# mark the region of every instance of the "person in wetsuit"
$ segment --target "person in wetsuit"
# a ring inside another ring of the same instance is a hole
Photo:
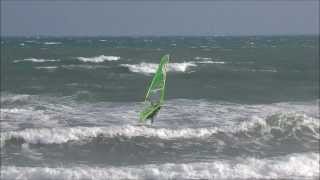
[[[151,120],[151,124],[153,124],[154,120],[154,118],[160,110],[161,109],[161,105],[160,107],[159,103],[155,103],[151,102],[152,107],[158,107],[146,118]]]

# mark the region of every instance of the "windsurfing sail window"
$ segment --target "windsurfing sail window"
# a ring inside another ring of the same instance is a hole
[[[166,81],[166,76],[167,66],[169,62],[169,55],[164,55],[161,59],[158,67],[148,88],[145,97],[145,104],[149,104],[148,105],[140,114],[140,121],[144,121],[149,118],[149,116],[153,114],[164,102],[165,89]]]

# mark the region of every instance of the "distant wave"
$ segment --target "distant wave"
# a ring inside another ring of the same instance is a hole
[[[30,179],[34,180],[43,179],[91,179],[100,180],[108,178],[109,179],[283,179],[304,179],[319,178],[319,154],[315,153],[302,153],[298,154],[291,154],[281,157],[276,157],[260,159],[251,157],[225,160],[219,160],[207,162],[179,163],[152,164],[136,166],[116,167],[93,167],[87,166],[65,167],[27,167],[5,166],[1,166],[1,179],[15,179],[18,177],[24,177],[24,179]]]
[[[23,42],[27,43],[36,43],[38,41],[30,40],[27,40]]]
[[[193,62],[195,63],[206,64],[224,64],[227,62],[221,61],[212,61],[212,58],[208,57],[200,57],[198,56],[193,59],[198,60]]]
[[[44,42],[45,45],[54,45],[63,44],[61,42]]]
[[[198,56],[193,59],[198,60],[212,60],[212,58],[204,57],[200,57]]]
[[[38,66],[40,67],[35,67],[35,69],[43,69],[52,70],[58,68],[57,66]]]
[[[77,59],[83,62],[102,63],[100,62],[109,61],[116,61],[120,60],[120,57],[118,56],[111,56],[99,55],[101,56],[91,57],[77,57]]]
[[[129,68],[129,69],[131,72],[147,74],[155,73],[157,69],[158,65],[159,64],[151,63],[147,63],[143,62],[139,64],[121,64],[120,66]],[[195,63],[191,62],[185,62],[181,63],[169,63],[168,67],[168,71],[171,72],[186,72],[188,68],[197,66]]]
[[[57,144],[66,143],[70,141],[84,141],[99,137],[112,138],[121,136],[129,138],[136,137],[143,137],[148,138],[152,137],[169,140],[172,139],[182,139],[207,138],[218,133],[226,134],[230,135],[234,134],[236,136],[242,133],[246,136],[254,138],[262,136],[266,138],[278,137],[272,141],[284,141],[288,139],[292,139],[300,141],[307,138],[309,142],[320,140],[319,130],[319,123],[317,119],[302,114],[290,113],[288,114],[276,114],[269,116],[265,119],[257,117],[252,118],[251,120],[242,122],[238,124],[224,127],[183,128],[177,128],[173,129],[167,128],[155,128],[143,126],[126,125],[124,126],[94,127],[67,127],[45,128],[34,128],[17,131],[1,132],[1,146],[14,139],[19,139],[23,142],[34,144]],[[17,110],[11,110],[14,112]]]
[[[86,69],[90,70],[95,69],[104,69],[109,68],[109,67],[105,65],[93,64],[72,64],[68,65],[64,65],[60,66],[60,67],[71,70],[76,69]]]
[[[242,68],[235,68],[233,69],[232,70],[232,71],[239,72],[261,72],[270,73],[274,73],[278,72],[278,70],[274,68],[262,68],[258,69]]]
[[[24,62],[26,61],[39,63],[48,62],[56,62],[61,60],[57,59],[44,59],[30,58],[25,58],[27,59],[20,60],[16,60],[12,61],[15,63]]]
[[[255,72],[272,72],[270,73],[278,72],[276,69],[251,69],[248,71]]]
[[[168,67],[168,71],[171,72],[187,72],[191,67],[195,67],[199,65],[196,64],[225,64],[225,62],[223,61],[215,61],[207,60],[203,60],[201,61],[193,61],[178,63],[169,63]],[[158,65],[159,64],[153,63],[147,63],[143,62],[139,64],[122,64],[119,66],[130,68],[128,69],[132,72],[146,74],[151,74],[156,72]]]
[[[224,64],[227,62],[221,61],[213,61],[206,60],[202,61],[197,61],[197,63],[204,64]]]

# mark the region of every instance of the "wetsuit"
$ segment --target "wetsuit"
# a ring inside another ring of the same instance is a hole
[[[153,124],[154,118],[157,114],[161,108],[161,107],[160,105],[159,107],[157,103],[155,104],[151,102],[151,105],[154,107],[158,106],[157,108],[157,109],[154,110],[153,113],[150,114],[147,119],[150,119],[151,120],[151,124]]]

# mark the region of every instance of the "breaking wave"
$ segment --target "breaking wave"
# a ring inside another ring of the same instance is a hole
[[[105,65],[93,64],[95,65],[89,64],[71,64],[69,65],[65,65],[59,66],[65,69],[73,70],[74,69],[86,69],[90,70],[95,69],[102,69],[100,68],[104,69],[109,67]]]
[[[27,59],[19,60],[14,60],[13,62],[15,63],[28,61],[33,62],[39,63],[48,62],[56,62],[61,60],[57,59],[44,59],[30,58],[25,58]]]
[[[61,42],[44,42],[45,45],[54,45],[63,44]]]
[[[216,61],[205,60],[201,61],[197,61],[197,63],[204,64],[224,64],[227,62],[221,61]]]
[[[198,138],[207,137],[217,132],[217,128],[198,128],[194,129],[192,128],[176,129],[158,128],[154,128],[143,126],[138,126],[128,125],[126,126],[102,127],[83,127],[61,128],[47,128],[31,129],[27,129],[20,131],[14,131],[6,132],[1,134],[1,144],[5,143],[7,140],[14,139],[20,139],[25,142],[33,144],[58,144],[65,143],[69,141],[78,141],[85,140],[102,136],[110,138],[120,136],[124,136],[129,138],[142,136],[145,137],[154,137],[162,139],[189,138]]]
[[[276,69],[251,69],[248,71],[255,72],[269,72],[273,73],[278,72]]]
[[[212,61],[212,58],[208,57],[200,57],[198,56],[193,59],[198,60],[194,62],[196,63],[205,64],[226,64],[226,62],[222,61]]]
[[[27,40],[23,42],[27,43],[36,43],[38,41],[32,40]]]
[[[120,66],[129,68],[129,69],[131,72],[147,74],[155,73],[157,69],[158,65],[159,64],[151,63],[147,63],[143,62],[139,64],[121,64]],[[195,63],[191,62],[185,62],[181,63],[169,63],[168,67],[168,71],[171,72],[186,72],[188,68],[197,66]]]
[[[196,64],[225,64],[225,62],[223,61],[213,61],[209,60],[206,58],[205,58],[198,61],[193,61],[178,63],[169,63],[168,66],[168,71],[171,72],[186,72],[192,67],[197,67],[198,65]],[[132,72],[146,74],[151,74],[156,72],[158,65],[159,64],[153,63],[147,63],[143,62],[139,64],[122,64],[119,66],[126,67]]]
[[[1,105],[12,104],[12,103],[21,102],[25,102],[31,99],[32,97],[31,95],[23,94],[13,94],[3,93],[3,91],[0,95],[1,95]]]
[[[207,162],[178,163],[151,164],[136,166],[114,167],[116,166],[102,167],[79,166],[75,167],[58,167],[54,168],[48,167],[27,167],[5,166],[1,167],[1,179],[14,179],[18,177],[35,180],[40,179],[96,179],[96,180],[108,178],[111,179],[279,179],[283,178],[298,179],[302,179],[319,178],[319,154],[315,153],[302,153],[300,154],[290,154],[283,157],[278,157],[259,159],[250,157],[244,158],[239,158],[227,160],[219,160]]]
[[[34,128],[17,131],[1,132],[1,146],[2,146],[11,141],[17,140],[21,142],[35,144],[57,144],[66,143],[70,141],[84,141],[99,137],[112,138],[121,136],[129,138],[138,137],[166,139],[166,140],[175,139],[189,139],[198,138],[203,139],[217,134],[218,133],[237,137],[239,134],[247,136],[249,138],[257,138],[261,137],[266,138],[271,138],[275,141],[293,140],[302,141],[306,140],[312,142],[316,142],[320,140],[319,129],[320,125],[318,120],[303,114],[274,114],[264,119],[255,117],[248,121],[241,122],[235,125],[223,127],[205,127],[193,128],[189,127],[183,128],[160,128],[144,126],[127,125],[123,126],[95,127],[67,127],[45,128]]]
[[[206,57],[200,57],[198,56],[193,59],[198,60],[212,60],[212,58]]]
[[[40,67],[35,67],[35,69],[40,69],[53,70],[59,67],[55,66],[38,66]]]
[[[120,57],[118,56],[111,56],[99,55],[101,56],[91,57],[77,57],[77,59],[83,62],[99,63],[101,63],[107,61],[116,61],[120,60]]]

